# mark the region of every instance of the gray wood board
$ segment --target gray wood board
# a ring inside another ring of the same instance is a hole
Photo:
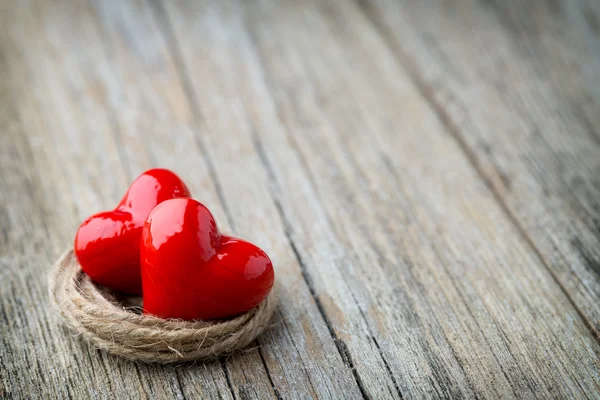
[[[517,225],[539,253],[544,262],[597,335],[600,335],[600,279],[600,142],[598,105],[589,91],[590,83],[584,79],[585,66],[594,62],[583,43],[576,41],[564,9],[555,3],[542,1],[524,4],[514,1],[484,3],[464,0],[445,8],[429,6],[433,3],[406,1],[399,3],[373,0],[365,8],[400,60],[411,73],[432,105],[440,114]]]
[[[526,11],[537,16],[538,34],[528,35],[527,24],[510,5],[462,0],[451,5],[430,1],[259,1],[37,1],[0,5],[0,325],[0,398],[383,398],[466,397],[504,398],[597,397],[600,389],[598,329],[598,235],[590,216],[597,216],[599,147],[593,140],[595,109],[574,58],[585,51],[565,38],[544,35],[565,29],[561,15],[544,6]],[[71,242],[77,226],[88,214],[113,207],[138,173],[155,166],[173,169],[187,182],[195,196],[212,210],[223,229],[261,245],[273,259],[282,296],[273,327],[245,352],[209,364],[162,367],[130,363],[88,347],[63,327],[47,301],[47,268]]]

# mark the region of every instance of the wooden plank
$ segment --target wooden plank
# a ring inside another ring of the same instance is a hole
[[[589,92],[590,83],[584,80],[580,68],[594,62],[583,48],[584,44],[574,41],[560,16],[560,8],[545,2],[534,2],[523,7],[513,3],[486,8],[478,2],[463,0],[443,9],[430,2],[421,3],[406,1],[399,4],[376,0],[369,3],[368,11],[383,28],[384,34],[402,62],[421,83],[423,93],[447,122],[472,157],[476,166],[542,257],[545,263],[585,318],[598,338],[600,334],[600,283],[598,279],[600,260],[600,151],[598,107]]]
[[[255,142],[255,131],[274,128],[281,130],[280,126],[256,126],[253,117],[273,108],[269,93],[249,98],[242,90],[256,86],[265,91],[264,84],[256,73],[258,59],[246,59],[249,41],[243,25],[243,8],[236,1],[218,1],[202,3],[192,1],[185,3],[164,3],[183,57],[194,93],[199,98],[198,106],[209,128],[201,135],[208,149],[207,156],[220,163],[216,173],[225,193],[236,193],[229,206],[239,223],[235,227],[245,236],[270,235],[266,243],[278,243],[288,246],[291,239],[287,222],[278,211],[280,204],[270,194],[274,189],[269,181],[270,171],[265,170],[260,149]],[[349,359],[346,342],[331,325],[331,314],[326,314],[339,350],[331,348],[325,353],[306,354],[301,350],[299,355],[311,369],[329,368],[343,356],[350,367],[356,367],[353,361],[355,357],[370,365],[369,379],[360,378],[361,384],[369,383],[368,393],[397,397],[397,391],[375,346],[368,337],[359,339],[369,345]],[[322,396],[335,398],[346,391],[343,387],[327,388],[327,375],[314,374],[301,385],[289,387],[284,381],[302,378],[303,370],[295,370],[292,364],[284,365],[272,346],[265,346],[265,356],[269,368],[280,370],[272,376],[282,393],[292,393],[302,387],[301,396]],[[296,330],[309,330],[315,314],[297,314],[298,302],[282,299],[285,322]],[[304,256],[288,253],[283,264],[294,267],[283,274],[306,272],[314,267],[305,264]],[[329,284],[343,290],[343,281],[329,255],[325,254],[320,267],[335,274],[329,277]],[[270,144],[272,152],[289,152],[288,143],[280,140]],[[333,319],[354,319],[357,312],[347,316],[347,309],[339,309]],[[305,188],[309,183],[306,176],[300,173],[295,179],[296,185]],[[328,250],[320,246],[319,253],[334,253],[335,249]],[[327,299],[317,298],[321,309]],[[307,292],[302,302],[312,302]],[[300,171],[295,164],[285,168]],[[308,341],[307,348],[312,349],[315,344]],[[366,328],[360,320],[361,332]],[[227,164],[221,160],[236,160]],[[314,214],[310,221],[317,223]],[[251,174],[241,173],[242,168]],[[298,275],[293,279],[303,279]]]
[[[57,316],[47,305],[46,270],[64,247],[70,244],[77,225],[88,214],[115,204],[126,188],[130,177],[121,163],[104,92],[104,86],[98,77],[106,78],[110,70],[95,30],[95,21],[88,9],[82,4],[52,4],[40,2],[14,10],[16,15],[2,14],[2,47],[7,75],[13,79],[2,80],[10,84],[10,91],[2,103],[14,106],[13,125],[22,121],[22,130],[7,137],[13,146],[21,146],[28,157],[13,164],[15,173],[6,175],[15,183],[11,186],[3,185],[3,193],[28,193],[15,185],[28,185],[38,193],[29,203],[12,197],[7,203],[15,222],[9,235],[27,232],[29,236],[51,239],[34,242],[21,253],[16,246],[32,242],[22,233],[1,250],[8,253],[7,270],[13,278],[1,281],[12,296],[1,296],[8,320],[13,319],[11,310],[29,310],[30,314],[22,316],[20,325],[12,326],[9,333],[13,340],[7,347],[16,357],[2,360],[12,378],[21,377],[19,381],[12,381],[4,390],[15,398],[165,398],[191,396],[232,397],[225,374],[218,363],[194,368],[198,373],[191,374],[189,369],[158,368],[126,362],[90,349],[74,340],[68,331],[61,329]],[[22,338],[29,338],[30,348],[22,352]],[[28,365],[21,357],[31,357]],[[11,301],[21,305],[11,307]],[[45,211],[36,218],[38,210]]]
[[[7,77],[0,85],[0,174],[1,223],[0,324],[0,397],[80,398],[317,397],[507,397],[594,396],[598,389],[598,346],[567,298],[464,157],[460,148],[357,7],[345,2],[290,1],[241,4],[235,1],[158,3],[152,15],[144,2],[119,2],[56,4],[41,1],[0,12],[0,73]],[[180,369],[140,366],[99,353],[68,339],[44,301],[46,294],[44,267],[70,242],[78,223],[89,213],[115,203],[133,177],[147,167],[159,164],[177,170],[225,227],[260,244],[273,256],[284,293],[276,327],[259,341],[262,348],[216,363]]]
[[[382,139],[382,148],[393,151],[389,156],[396,170],[407,171],[420,170],[413,154],[421,154],[421,157],[432,156],[442,158],[435,170],[435,160],[428,159],[421,165],[425,175],[417,174],[417,178],[412,183],[408,196],[420,186],[426,186],[424,195],[417,190],[419,196],[413,198],[414,206],[421,213],[425,210],[440,210],[449,195],[453,183],[469,194],[455,194],[478,200],[472,200],[479,206],[475,207],[467,204],[479,212],[470,211],[467,217],[459,213],[454,216],[455,223],[444,223],[453,229],[449,231],[467,243],[450,243],[450,249],[464,249],[458,253],[458,259],[450,259],[455,271],[457,283],[463,293],[473,293],[458,277],[462,278],[464,268],[462,264],[466,255],[473,253],[473,249],[490,247],[481,243],[477,235],[464,237],[466,232],[470,232],[474,229],[463,222],[473,218],[481,219],[480,215],[494,215],[489,220],[483,219],[478,228],[486,233],[488,224],[493,226],[496,218],[502,219],[502,213],[498,216],[499,209],[493,210],[494,198],[488,193],[487,200],[476,195],[479,190],[472,194],[461,180],[469,175],[457,166],[447,154],[460,153],[459,149],[452,145],[452,141],[439,139],[444,129],[429,122],[423,110],[428,108],[423,104],[413,104],[409,99],[416,97],[404,93],[411,93],[404,81],[394,75],[394,65],[373,36],[368,30],[361,29],[362,25],[354,13],[343,12],[344,7],[332,7],[321,12],[331,16],[331,22],[321,29],[318,18],[307,18],[317,13],[304,4],[302,17],[294,18],[297,8],[290,6],[276,14],[276,17],[264,17],[270,20],[282,21],[273,28],[271,24],[267,24],[261,19],[255,24],[265,31],[261,37],[266,44],[267,52],[266,60],[272,60],[273,67],[267,70],[266,76],[277,76],[278,70],[280,78],[273,83],[273,87],[281,89],[284,94],[277,98],[279,104],[284,104],[281,114],[286,122],[295,119],[300,121],[294,137],[301,147],[307,140],[305,156],[308,167],[313,169],[315,180],[324,180],[336,161],[341,164],[341,170],[352,171],[352,166],[334,149],[339,149],[341,143],[355,144],[350,154],[362,154],[356,158],[358,163],[367,163],[369,151],[373,146],[372,139],[366,133],[380,134],[391,131],[390,136],[398,136],[396,140]],[[385,169],[386,163],[375,163],[381,156],[371,150],[372,158],[370,167],[362,170],[372,174],[377,171],[376,175],[360,180],[360,173],[355,171],[347,173],[350,184],[349,194],[338,195],[337,198],[352,198],[356,182],[364,182],[372,187],[378,187],[375,183]],[[523,255],[513,256],[507,253],[507,247],[496,250],[482,250],[479,256],[476,251],[471,263],[481,262],[487,259],[487,264],[495,267],[499,261],[493,258],[506,259],[515,265],[527,265],[536,263]],[[389,215],[382,213],[378,221],[389,219],[397,208],[397,204],[387,208],[376,197],[362,197],[361,207],[350,213],[350,221],[355,216],[369,215],[369,205],[376,204],[375,210],[391,210]],[[327,188],[335,188],[338,192],[344,193],[339,183],[342,172],[333,172],[330,180],[322,183],[323,196],[327,196]],[[388,177],[381,185],[382,191],[381,198],[387,198],[393,205],[395,199],[399,204],[403,203],[403,196],[397,198],[384,190],[398,185]],[[434,227],[428,226],[427,222],[420,222],[430,231],[429,243],[437,243],[441,242],[439,222],[434,220]],[[336,204],[332,198],[327,197],[323,204],[331,204],[331,213],[337,216],[349,206],[344,202]],[[436,194],[436,186],[445,186],[446,183],[450,186],[438,196],[429,195],[429,208],[419,205],[426,200],[420,196],[427,196],[427,189]],[[523,394],[522,385],[526,390],[528,382],[519,381],[521,375],[508,373],[513,386]],[[446,178],[427,186],[427,175],[433,168],[440,177]],[[529,356],[539,363],[544,363],[543,359],[534,354],[537,343],[529,341]],[[327,152],[327,142],[332,142],[333,132],[345,133],[342,140],[334,143]],[[298,70],[310,75],[309,81],[318,82],[318,86],[313,86],[303,80]],[[366,224],[362,227],[358,226],[359,231],[373,232],[375,224]],[[550,287],[549,292],[556,292],[558,289],[546,275],[544,280]],[[348,247],[366,251],[368,244],[363,242]],[[328,35],[323,32],[333,30],[339,39],[327,41]],[[340,232],[355,232],[357,228],[351,225],[340,228]],[[500,225],[496,230],[496,236],[502,237],[507,225]],[[480,376],[473,379],[480,384],[488,385],[488,380]],[[486,330],[486,335],[494,347],[493,330]],[[458,213],[452,207],[440,214],[446,216]],[[494,314],[503,315],[502,308],[489,306]],[[481,285],[476,274],[471,284],[477,289]],[[503,276],[504,282],[511,282],[514,271]],[[521,358],[517,364],[521,364],[524,350],[519,348],[515,357]],[[534,372],[523,374],[530,379],[541,379]],[[402,133],[398,134],[389,127],[402,126]],[[537,262],[537,274],[544,275],[543,267]],[[315,161],[319,154],[324,154],[324,161],[320,164]],[[543,306],[549,300],[543,300],[532,309],[533,316],[535,308]],[[526,246],[515,246],[526,254],[528,253]],[[524,280],[532,283],[539,279],[534,276]],[[406,108],[410,110],[397,116],[395,112]],[[282,44],[278,46],[271,44],[278,41],[272,38],[280,38]],[[490,367],[485,365],[476,368],[482,372]],[[315,110],[324,110],[323,115],[320,119]],[[433,136],[425,135],[424,129],[428,132],[439,132]],[[262,9],[255,14],[261,16],[268,14]],[[444,246],[440,246],[442,250],[436,249],[444,258]],[[551,387],[555,384],[550,380],[543,383]],[[455,208],[459,210],[466,208],[458,203]],[[299,32],[303,33],[302,39],[291,40],[299,36]],[[564,297],[561,302],[566,304],[566,310],[570,309]],[[392,249],[388,257],[392,257],[395,248],[390,245]],[[416,115],[419,119],[410,119],[409,115]],[[561,344],[556,341],[553,346],[560,348]],[[465,362],[469,367],[473,368],[473,362]],[[503,359],[502,364],[510,365],[510,357],[506,363]],[[497,339],[501,344],[503,339],[500,334]],[[399,235],[396,240],[401,241],[404,235]],[[497,243],[501,239],[495,239],[488,242]],[[392,224],[389,230],[399,229]],[[388,232],[383,231],[380,236],[385,237]],[[374,77],[382,76],[381,81],[377,81]],[[320,46],[310,46],[318,41]],[[315,36],[306,35],[307,31],[311,32]],[[486,298],[482,292],[478,292],[482,298]],[[403,146],[408,146],[409,150],[403,150]],[[451,170],[445,174],[441,173],[447,169]],[[514,327],[503,331],[514,331]],[[474,300],[467,297],[469,304]],[[505,389],[496,384],[500,391]],[[441,315],[453,315],[450,313],[441,313]],[[311,146],[310,140],[317,142]],[[571,385],[576,386],[576,382],[571,381]],[[357,69],[361,72],[348,72]],[[352,68],[343,68],[351,64]],[[351,89],[355,89],[353,98]],[[385,100],[373,100],[381,97]],[[488,292],[497,292],[497,288]],[[482,326],[491,326],[489,322]],[[585,337],[585,328],[581,332]],[[532,294],[526,297],[537,297]],[[323,135],[324,131],[331,135]],[[403,163],[403,159],[411,161]],[[420,248],[419,255],[424,252]],[[505,294],[505,298],[513,297]],[[361,118],[367,121],[361,123]],[[416,131],[411,135],[411,129]],[[441,232],[449,230],[442,228]],[[591,345],[596,346],[591,339]],[[496,368],[496,374],[501,375]],[[351,43],[358,43],[352,47]],[[299,92],[298,87],[304,89]],[[582,350],[586,353],[585,346]]]
[[[249,31],[257,43],[250,42],[239,12],[224,1],[210,7],[167,5],[195,91],[209,97],[226,94],[230,102],[204,104],[204,114],[221,121],[224,136],[229,128],[246,134],[247,149],[254,143],[271,178],[271,192],[311,284],[336,337],[343,342],[365,392],[374,396],[421,396],[544,397],[555,395],[594,395],[599,383],[595,367],[598,345],[567,298],[475,172],[441,122],[357,9],[344,2],[253,2],[246,6]],[[226,141],[214,139],[210,149],[228,148]],[[193,66],[203,66],[203,74],[194,75]],[[388,370],[387,376],[380,376],[383,366]],[[264,70],[257,67],[258,60],[266,65]]]
[[[157,29],[152,11],[144,1],[134,3],[114,1],[104,1],[96,4],[98,17],[94,16],[107,44],[107,62],[110,68],[111,77],[95,77],[106,90],[106,107],[110,108],[120,144],[124,151],[123,158],[130,170],[136,171],[129,179],[149,168],[159,166],[176,170],[189,185],[190,190],[214,212],[222,229],[230,231],[227,212],[222,206],[213,176],[213,166],[205,162],[202,152],[194,138],[193,131],[201,127],[195,125],[194,113],[189,104],[182,86],[182,81],[165,40]],[[234,397],[251,398],[271,398],[275,396],[268,372],[262,361],[260,350],[255,350],[221,361],[227,380],[220,379],[221,389],[230,388]],[[197,386],[192,374],[180,380],[183,392],[194,393]],[[92,42],[100,46],[103,41],[98,38]]]
[[[65,239],[60,230],[53,230],[51,221],[58,221],[62,215],[70,215],[70,203],[64,203],[64,209],[57,209],[62,189],[61,181],[57,179],[55,190],[49,193],[42,193],[42,177],[38,174],[37,161],[30,148],[41,145],[34,134],[27,140],[27,126],[32,120],[24,121],[18,106],[20,94],[13,85],[29,71],[21,70],[19,75],[12,69],[14,60],[10,57],[14,48],[3,20],[2,27],[2,107],[2,175],[2,253],[1,306],[3,320],[2,329],[1,373],[4,386],[0,392],[10,398],[82,398],[95,396],[95,386],[103,386],[106,394],[120,392],[132,394],[143,393],[135,368],[127,368],[121,373],[107,369],[107,357],[90,357],[89,352],[82,352],[74,340],[59,340],[70,335],[59,328],[57,316],[50,308],[47,300],[46,273],[49,261],[58,255],[60,243]],[[86,380],[94,385],[79,385]],[[11,18],[15,16],[3,13],[2,17]],[[35,114],[29,114],[30,118],[35,119]]]
[[[28,128],[36,117],[34,114],[21,113],[17,106],[20,95],[5,84],[22,83],[20,75],[3,63],[2,68],[3,75],[16,79],[3,79],[2,102],[4,111],[2,125],[2,195],[3,225],[1,297],[2,332],[1,371],[3,386],[1,392],[9,398],[84,398],[121,396],[125,398],[148,398],[139,372],[135,365],[121,362],[81,347],[68,331],[61,329],[55,312],[50,307],[47,298],[46,278],[50,260],[56,257],[67,239],[63,231],[53,228],[59,226],[62,218],[69,219],[72,204],[61,199],[61,180],[53,178],[56,186],[53,191],[44,194],[42,181],[50,175],[39,175],[40,169],[32,148],[41,146],[35,134],[27,138]],[[3,34],[2,48],[9,56],[11,48]],[[161,390],[174,389],[172,382],[165,381]],[[57,208],[58,203],[65,208]],[[60,162],[53,167],[60,167]]]
[[[554,1],[527,2],[521,6],[512,2],[490,2],[487,8],[492,18],[498,22],[507,36],[512,39],[515,50],[543,76],[546,83],[554,86],[562,99],[570,102],[571,107],[585,107],[593,114],[593,110],[600,102],[600,87],[596,83],[600,77],[600,3],[594,0]],[[588,93],[596,96],[595,102],[587,98]],[[581,100],[583,104],[578,104],[577,99]],[[568,75],[570,79],[561,79]]]
[[[304,278],[302,268],[284,232],[284,226],[270,195],[267,176],[249,135],[253,128],[245,116],[245,105],[240,102],[232,76],[220,73],[226,66],[219,63],[224,55],[220,45],[236,39],[239,32],[240,7],[233,2],[193,2],[163,3],[168,10],[168,18],[161,6],[157,7],[166,35],[172,35],[171,48],[183,51],[182,70],[192,90],[188,97],[193,100],[194,109],[202,119],[202,131],[195,134],[205,150],[206,160],[215,166],[215,172],[226,207],[231,216],[230,225],[238,235],[250,238],[267,250],[274,260],[279,281],[282,285],[281,308],[281,333],[264,335],[259,341],[263,346],[263,355],[274,384],[281,393],[301,398],[322,396],[334,398],[341,397],[360,397],[360,391],[350,369],[343,361],[321,316]],[[202,50],[192,59],[187,58],[191,45]]]
[[[32,6],[41,17],[35,22],[26,9],[8,24],[10,38],[19,37],[18,45],[32,48],[31,53],[19,54],[15,42],[6,46],[10,56],[11,71],[18,79],[14,89],[19,93],[17,104],[28,123],[25,129],[29,139],[38,142],[33,155],[38,163],[44,192],[55,192],[55,182],[66,195],[57,202],[76,212],[49,223],[50,229],[63,231],[62,244],[69,243],[77,224],[89,213],[115,203],[127,186],[127,182],[144,169],[156,164],[177,170],[199,198],[210,206],[225,229],[234,228],[219,200],[218,188],[193,135],[194,131],[207,129],[194,114],[175,66],[164,40],[156,29],[153,17],[144,3],[128,4],[102,2],[96,11],[81,3],[58,6],[41,2]],[[276,386],[295,398],[317,393],[328,393],[333,397],[356,397],[359,391],[350,370],[345,367],[302,277],[291,248],[276,226],[265,232],[255,232],[258,218],[266,218],[261,213],[245,217],[246,236],[261,245],[272,255],[277,266],[278,279],[285,287],[284,309],[275,329],[260,344],[271,349],[265,356],[277,382]],[[120,374],[137,373],[130,378],[138,381],[138,394],[151,397],[214,397],[265,398],[275,394],[259,350],[224,360],[225,371],[218,363],[181,369],[141,366],[122,362]],[[108,387],[94,384],[102,397],[114,398]],[[87,348],[75,350],[76,359],[83,351],[87,358],[96,359],[96,353],[86,354]],[[109,358],[109,376],[106,380],[111,382],[115,360]],[[313,316],[299,323],[298,315]],[[252,184],[252,175],[246,174],[246,182]],[[34,74],[37,80],[23,75],[27,72]],[[90,366],[83,364],[80,369],[89,372]],[[56,334],[54,340],[64,340],[62,334]],[[235,194],[241,193],[237,189],[230,192],[229,198]],[[40,99],[34,95],[39,92],[46,94]],[[231,209],[239,213],[238,202]],[[135,393],[125,388],[122,392]]]

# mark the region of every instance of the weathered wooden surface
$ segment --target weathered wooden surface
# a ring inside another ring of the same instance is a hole
[[[598,397],[600,392],[600,117],[581,69],[595,62],[577,36],[568,36],[567,12],[556,2],[482,2],[299,0],[269,1],[38,1],[0,2],[0,393],[0,398],[380,398],[469,397],[502,398]],[[194,195],[212,209],[223,228],[256,242],[272,256],[283,294],[274,327],[247,352],[212,363],[175,368],[133,364],[91,349],[64,330],[47,301],[46,269],[70,241],[85,216],[114,205],[135,176],[155,165],[173,169],[187,181]]]
[[[562,10],[556,2],[492,2],[484,7],[473,1],[461,1],[448,12],[427,6],[427,2],[415,7],[410,1],[399,4],[375,0],[366,9],[400,59],[411,71],[426,97],[470,156],[474,165],[491,187],[509,214],[588,322],[596,335],[600,338],[600,279],[600,154],[600,121],[597,104],[585,88],[599,83],[583,80],[581,69],[596,62],[585,50],[586,43],[569,42],[570,24],[560,24],[555,15]],[[409,25],[405,22],[415,19],[424,23]],[[572,7],[579,2],[564,2]]]

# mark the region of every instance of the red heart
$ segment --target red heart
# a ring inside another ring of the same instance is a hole
[[[122,200],[113,211],[101,212],[90,217],[79,227],[75,240],[75,252],[83,270],[93,280],[114,290],[134,294],[142,294],[140,266],[140,244],[143,224],[150,212],[160,203],[166,200],[181,197],[190,197],[189,190],[177,175],[166,169],[152,169],[139,176],[131,185]]]
[[[173,199],[162,203],[153,210],[144,224],[142,236],[141,257],[144,308],[145,312],[164,318],[179,318],[187,320],[201,319],[206,320],[226,318],[246,312],[259,304],[269,294],[274,282],[274,273],[271,261],[263,251],[251,243],[220,234],[216,223],[210,211],[202,204],[192,199]]]

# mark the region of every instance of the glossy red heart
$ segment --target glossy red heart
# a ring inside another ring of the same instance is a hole
[[[160,203],[166,200],[181,197],[190,197],[189,190],[177,175],[166,169],[152,169],[142,174],[132,183],[124,197],[113,211],[102,212],[89,217],[78,229],[75,240],[75,253],[84,272],[90,276],[92,280],[117,291],[133,294],[142,294],[140,263],[140,245],[143,225],[150,212]]]
[[[258,247],[242,240],[221,234],[211,213],[205,206],[193,199],[174,199],[163,202],[154,209],[147,219],[142,233],[141,259],[144,312],[163,318],[179,318],[187,320],[207,320],[227,318],[247,311],[258,305],[269,294],[274,282],[274,271],[269,257]]]

